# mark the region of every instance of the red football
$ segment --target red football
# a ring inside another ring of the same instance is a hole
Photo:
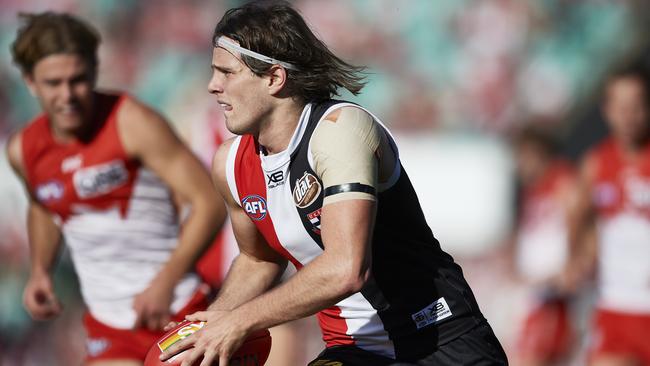
[[[175,327],[169,331],[154,344],[149,351],[144,362],[144,366],[173,366],[180,365],[183,360],[184,354],[190,350],[181,352],[164,362],[159,360],[159,355],[166,349],[172,345],[200,329],[205,325],[205,322],[191,321],[186,320],[180,323]],[[231,358],[229,364],[234,366],[240,365],[263,366],[268,357],[271,347],[271,337],[268,330],[260,330],[250,335]],[[218,359],[214,361],[214,365],[218,365]],[[199,365],[200,359],[194,364]]]

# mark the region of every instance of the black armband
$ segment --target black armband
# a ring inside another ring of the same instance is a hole
[[[324,191],[324,195],[325,197],[341,193],[350,192],[354,192],[367,193],[376,196],[376,191],[374,187],[367,185],[359,183],[348,183],[346,184],[342,184],[328,187]]]

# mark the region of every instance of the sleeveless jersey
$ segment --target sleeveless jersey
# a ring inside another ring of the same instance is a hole
[[[560,273],[565,266],[568,255],[568,239],[567,214],[564,203],[558,195],[558,191],[561,182],[571,177],[573,173],[569,165],[563,162],[553,162],[539,180],[531,186],[524,189],[522,196],[519,226],[517,236],[517,267],[522,276],[528,280],[536,282],[540,282]]]
[[[392,176],[387,183],[379,185],[377,213],[373,236],[371,276],[363,290],[322,311],[317,314],[326,346],[353,345],[378,354],[403,360],[414,360],[434,352],[437,347],[463,334],[484,320],[458,265],[443,251],[427,225],[415,192],[406,173],[398,160]],[[332,100],[321,103],[306,104],[287,150],[269,156],[260,153],[260,147],[251,135],[236,137],[230,149],[226,166],[226,176],[231,192],[271,247],[288,259],[299,270],[323,252],[320,218],[324,195],[322,182],[314,170],[310,147],[312,133],[325,115],[338,108],[356,105]],[[388,133],[375,116],[374,120]],[[391,145],[397,150],[391,137]]]
[[[600,307],[607,309],[620,311],[650,313],[650,143],[646,143],[641,153],[641,158],[635,163],[625,160],[619,147],[613,139],[607,139],[590,153],[597,163],[596,177],[593,188],[593,203],[598,213],[599,273]]]
[[[168,259],[176,246],[179,229],[177,213],[168,189],[159,178],[135,160],[128,157],[122,146],[118,133],[116,115],[125,96],[96,93],[95,98],[95,115],[92,122],[98,127],[89,142],[75,141],[69,144],[59,144],[54,140],[47,115],[38,116],[22,131],[22,150],[28,188],[35,199],[52,213],[60,226],[80,281],[82,295],[90,313],[101,322],[116,328],[130,328],[134,323],[136,315],[132,307],[134,297],[145,289]],[[176,312],[186,305],[198,286],[196,275],[189,274],[176,285],[171,311]]]

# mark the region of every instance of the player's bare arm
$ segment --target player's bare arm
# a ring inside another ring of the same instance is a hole
[[[225,220],[226,212],[221,198],[212,186],[207,172],[198,160],[173,132],[167,122],[159,115],[149,108],[131,99],[126,99],[118,115],[118,125],[120,137],[127,154],[139,160],[165,182],[174,194],[192,207],[190,213],[182,224],[178,245],[168,261],[155,278],[149,288],[134,301],[134,306],[139,315],[136,325],[145,324],[151,329],[161,329],[169,320],[168,310],[174,287],[186,272],[190,270],[196,260],[212,239]]]
[[[369,241],[375,207],[375,202],[366,200],[349,200],[331,204],[323,207],[323,240],[325,247],[324,253],[302,269],[285,283],[255,298],[232,311],[209,311],[196,313],[186,318],[190,320],[208,321],[204,329],[176,344],[163,355],[165,359],[182,350],[194,346],[191,355],[183,360],[183,366],[190,365],[203,354],[204,360],[219,359],[219,364],[224,364],[238,347],[248,334],[258,329],[263,329],[314,314],[361,290],[369,273]],[[223,296],[233,291],[222,289]]]
[[[160,358],[164,360],[184,349],[194,346],[192,354],[185,358],[183,363],[188,365],[202,354],[206,354],[205,360],[217,357],[215,346],[209,347],[209,343],[215,340],[212,334],[219,334],[223,331],[220,326],[230,315],[234,309],[267,291],[280,277],[287,265],[287,261],[272,249],[243,210],[234,199],[227,183],[225,172],[226,161],[233,138],[222,144],[217,151],[213,160],[212,175],[215,186],[224,198],[230,217],[234,232],[240,252],[233,262],[224,281],[216,299],[206,312],[195,313],[187,318],[191,320],[197,319],[208,320],[206,326],[199,332],[193,334],[166,350]],[[219,353],[223,357],[220,363],[224,364],[230,352],[234,352],[249,332],[241,330],[231,330],[239,336],[234,342],[228,344],[227,350],[222,348]]]
[[[361,290],[369,276],[370,258],[370,241],[375,213],[375,202],[361,199],[352,199],[324,205],[322,213],[322,235],[324,250],[320,256],[303,268],[285,284],[259,297],[235,310],[236,315],[252,330],[267,328],[286,322],[307,316],[334,305],[341,300]]]
[[[37,320],[47,320],[56,316],[61,312],[62,307],[57,298],[52,284],[51,273],[61,245],[61,232],[48,211],[34,199],[34,197],[27,191],[29,202],[27,214],[28,216],[27,225],[30,249],[30,276],[23,293],[23,302],[30,315]],[[26,178],[25,170],[23,165],[21,136],[19,132],[9,140],[7,147],[7,154],[10,165],[19,178],[24,182]]]
[[[187,317],[191,320],[208,321],[203,330],[176,344],[165,353],[164,359],[184,349],[194,346],[191,354],[183,360],[183,366],[190,365],[203,354],[204,360],[219,359],[219,364],[224,364],[250,333],[258,329],[264,329],[316,313],[361,290],[369,274],[370,257],[369,253],[370,247],[369,243],[376,202],[356,199],[333,203],[323,208],[323,228],[322,235],[325,248],[324,253],[302,269],[285,283],[255,298],[232,311],[215,311],[199,312]]]

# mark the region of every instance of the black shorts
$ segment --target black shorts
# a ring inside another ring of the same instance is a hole
[[[441,346],[433,353],[417,361],[403,361],[386,358],[354,346],[339,346],[327,348],[314,360],[307,366],[424,366],[461,366],[465,365],[480,366],[504,366],[509,364],[504,351],[488,323],[483,323],[457,338]]]

